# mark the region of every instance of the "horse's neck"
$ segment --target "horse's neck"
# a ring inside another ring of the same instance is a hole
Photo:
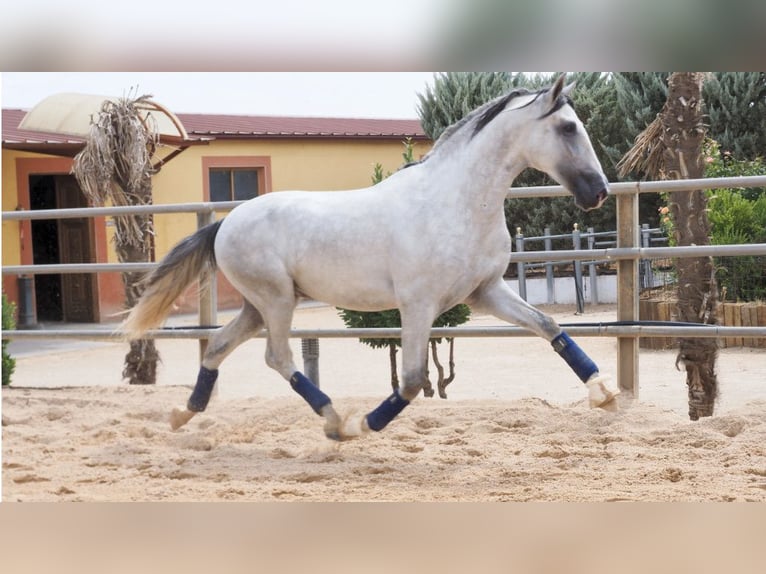
[[[515,178],[526,166],[519,160],[513,159],[514,154],[503,153],[495,146],[489,149],[483,149],[477,145],[462,155],[456,150],[442,150],[449,153],[441,153],[432,158],[428,163],[429,174],[425,176],[426,181],[432,181],[425,187],[435,200],[443,203],[447,200],[454,204],[456,209],[471,209],[477,205],[485,208],[502,210],[508,189]]]

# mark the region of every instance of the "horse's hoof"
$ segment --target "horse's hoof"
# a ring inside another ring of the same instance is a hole
[[[611,378],[605,375],[601,375],[591,378],[586,384],[589,394],[589,406],[592,408],[600,408],[607,411],[614,412],[619,410],[619,406],[616,397],[620,394],[620,390],[615,388],[611,388],[606,384],[611,382]]]
[[[350,434],[343,431],[343,429],[329,429],[325,428],[325,436],[329,439],[338,442],[344,442],[352,440],[362,435],[356,434]]]
[[[337,442],[341,442],[347,439],[342,436],[340,432],[336,430],[332,431],[325,430],[325,436],[329,439]]]
[[[358,422],[351,422],[347,416],[342,419],[334,420],[330,419],[325,425],[324,429],[326,437],[337,442],[343,442],[355,439],[367,434],[370,430],[366,423],[366,417],[360,418]]]
[[[187,409],[174,408],[170,414],[169,418],[169,422],[172,430],[177,430],[186,424],[196,413]]]

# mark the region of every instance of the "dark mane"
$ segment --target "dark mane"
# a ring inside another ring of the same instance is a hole
[[[446,142],[457,132],[467,124],[474,122],[471,139],[479,133],[508,106],[511,101],[517,97],[534,94],[536,97],[517,109],[531,105],[541,95],[548,92],[550,87],[534,92],[524,88],[517,88],[508,93],[493,100],[476,109],[445,129],[435,143],[431,150],[419,163],[427,159],[435,150]],[[554,106],[543,117],[553,114],[565,105],[573,105],[570,96],[561,95]]]
[[[500,99],[483,112],[477,121],[473,132],[472,137],[476,135],[490,122],[500,113],[502,112],[511,100],[521,95],[526,95],[530,94],[529,90],[521,88],[512,91],[508,94]]]
[[[447,127],[437,139],[432,149],[426,157],[436,149],[447,141],[457,132],[467,124],[474,120],[478,117],[477,123],[471,135],[473,137],[501,112],[502,112],[511,100],[521,95],[526,95],[532,92],[523,88],[518,88],[505,95],[484,104],[471,112],[456,122]]]

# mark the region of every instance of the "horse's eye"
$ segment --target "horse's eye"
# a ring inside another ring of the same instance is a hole
[[[573,122],[565,122],[561,127],[561,132],[565,135],[573,135],[577,133],[577,125]]]

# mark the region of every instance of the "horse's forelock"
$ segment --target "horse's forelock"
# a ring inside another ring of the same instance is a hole
[[[550,91],[550,87],[534,92],[522,88],[518,88],[488,105],[487,109],[482,111],[482,107],[476,112],[480,115],[476,123],[471,137],[475,136],[494,119],[498,115],[507,108],[511,101],[522,96],[533,96],[527,102],[512,108],[512,110],[519,110],[528,107],[538,100],[540,96]],[[565,105],[569,105],[573,107],[573,103],[571,99],[568,95],[561,94],[554,105],[541,119],[556,112]]]
[[[569,95],[561,94],[553,105],[550,110],[549,110],[538,119],[543,119],[555,113],[559,110],[566,105],[568,105],[574,109],[573,101]]]

